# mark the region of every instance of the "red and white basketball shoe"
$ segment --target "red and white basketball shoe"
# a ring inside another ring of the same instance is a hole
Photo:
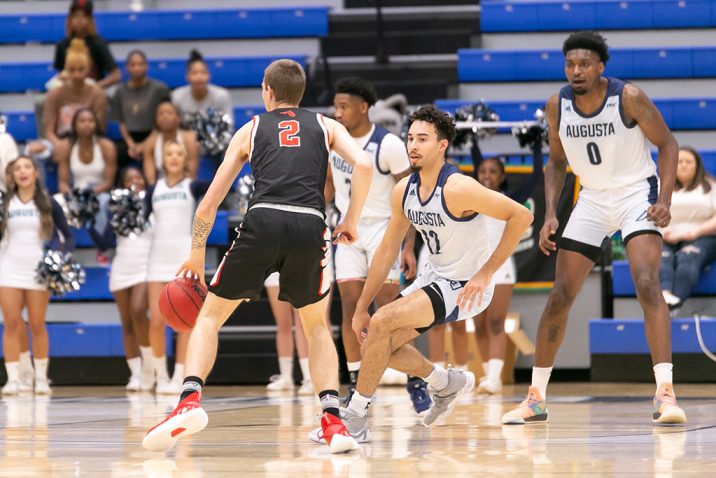
[[[358,444],[348,431],[340,418],[324,411],[321,418],[321,425],[323,433],[323,437],[328,445],[331,453],[343,453],[352,451],[358,449]]]
[[[162,421],[148,431],[144,438],[142,443],[143,447],[151,451],[164,451],[174,447],[176,443],[180,438],[197,433],[205,428],[208,423],[208,416],[205,410],[201,406],[200,402],[201,398],[201,392],[195,392],[179,402],[174,411]]]

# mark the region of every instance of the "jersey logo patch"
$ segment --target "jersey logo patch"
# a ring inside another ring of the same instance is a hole
[[[284,112],[280,112],[280,114],[285,115],[287,115],[292,118],[296,116],[294,112],[290,110]]]
[[[460,282],[451,280],[449,281],[451,289],[454,291],[462,288],[462,284]]]

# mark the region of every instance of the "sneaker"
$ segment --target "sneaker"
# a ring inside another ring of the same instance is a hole
[[[208,423],[208,415],[200,405],[201,396],[201,392],[194,392],[179,403],[171,414],[158,424],[149,430],[143,439],[142,444],[145,449],[152,451],[164,451],[174,447],[177,441],[182,437],[194,434],[204,429]]]
[[[687,422],[685,412],[677,404],[672,385],[670,384],[662,384],[655,396],[653,401],[654,409],[652,419],[654,423],[671,424],[682,424]]]
[[[182,385],[177,382],[170,380],[163,379],[165,380],[158,380],[156,386],[156,394],[168,395],[177,394],[181,393]]]
[[[342,399],[343,405],[347,408],[353,395],[355,391],[356,385],[355,383],[352,383],[347,386],[348,394]]]
[[[140,391],[151,391],[155,387],[156,379],[154,368],[151,364],[147,364],[143,363],[142,366],[141,376],[140,383]]]
[[[52,393],[49,383],[49,379],[36,379],[35,382],[34,392],[38,395],[48,395]]]
[[[432,402],[427,391],[427,383],[421,379],[417,379],[408,382],[406,386],[416,414],[422,417],[428,410],[431,406]]]
[[[547,421],[548,416],[548,412],[545,401],[536,387],[529,387],[527,396],[518,407],[503,415],[502,420],[502,424],[523,424],[531,422],[543,421]]]
[[[358,448],[358,442],[351,436],[342,420],[334,415],[324,412],[321,418],[322,435],[325,441],[328,445],[331,453],[343,453],[352,451]]]
[[[315,394],[315,388],[311,380],[304,380],[298,390],[298,395],[311,395]]]
[[[20,382],[17,380],[12,380],[14,381],[9,381],[3,386],[2,390],[2,394],[5,395],[15,395],[19,393],[20,389]]]
[[[21,364],[19,378],[19,382],[20,386],[19,391],[22,392],[32,392],[34,388],[34,382],[35,374],[34,369],[31,364],[29,367],[22,367],[22,361]]]
[[[140,390],[141,386],[141,377],[139,376],[131,376],[128,383],[125,388],[127,391],[136,392]]]
[[[456,370],[451,367],[447,369],[449,381],[447,386],[442,390],[436,391],[428,384],[428,392],[432,400],[432,404],[426,413],[423,418],[423,425],[429,427],[442,425],[447,419],[452,412],[458,399],[472,391],[475,383],[475,378],[473,373],[468,371]]]
[[[492,395],[500,393],[502,389],[502,384],[500,379],[493,379],[483,378],[479,383],[477,389],[477,394],[485,394]]]
[[[340,408],[340,417],[351,436],[355,439],[357,443],[367,443],[371,441],[371,433],[367,426],[367,417],[361,417],[346,408]],[[326,442],[323,436],[323,427],[318,427],[308,433],[308,438],[315,443],[326,444]]]
[[[284,377],[280,375],[274,375],[270,377],[270,383],[265,387],[269,391],[289,391],[294,389],[295,385],[292,379],[288,377]]]

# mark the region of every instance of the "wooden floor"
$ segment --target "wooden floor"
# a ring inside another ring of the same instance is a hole
[[[550,423],[524,426],[500,426],[500,415],[520,400],[526,386],[507,387],[501,396],[485,398],[474,396],[459,405],[446,426],[434,429],[422,428],[413,414],[406,392],[401,388],[381,388],[371,412],[372,443],[362,446],[360,451],[345,455],[330,455],[326,447],[309,443],[305,434],[317,425],[318,399],[282,394],[267,396],[262,387],[208,387],[204,403],[210,415],[209,427],[199,434],[182,441],[167,454],[144,451],[140,444],[144,431],[173,407],[175,398],[157,398],[150,394],[125,394],[121,388],[57,388],[51,399],[29,396],[3,397],[0,403],[0,477],[79,476],[125,477],[144,476],[152,478],[230,476],[312,477],[407,476],[536,476],[716,476],[716,385],[677,385],[680,402],[688,414],[689,424],[678,427],[655,427],[651,422],[652,384],[551,384],[549,391]]]

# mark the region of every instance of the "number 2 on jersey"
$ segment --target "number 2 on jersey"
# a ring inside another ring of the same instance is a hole
[[[421,234],[424,240],[424,242],[432,255],[440,254],[440,244],[438,236],[435,231],[421,231]],[[433,243],[431,245],[431,238],[433,239]]]
[[[299,147],[301,142],[299,137],[300,125],[296,120],[287,120],[286,121],[282,121],[278,124],[278,128],[281,130],[279,134],[279,143],[281,147]]]

